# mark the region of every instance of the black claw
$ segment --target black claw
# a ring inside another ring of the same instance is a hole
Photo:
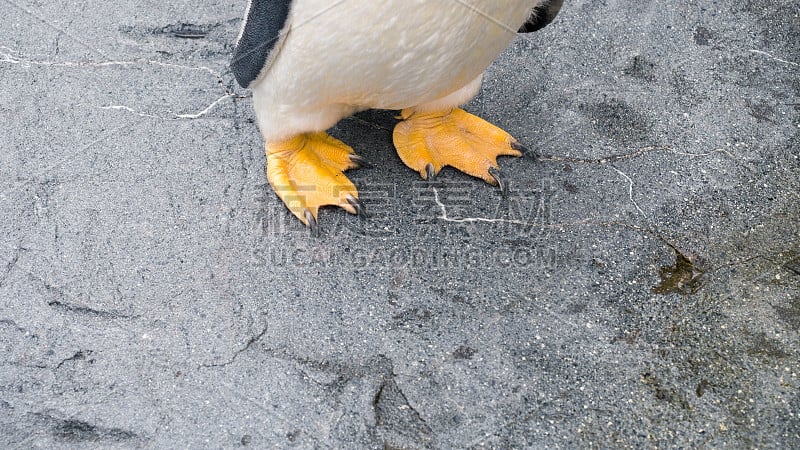
[[[435,181],[436,174],[435,173],[435,169],[432,163],[428,163],[425,168],[426,170],[426,174],[427,178],[425,178],[429,181]]]
[[[349,194],[346,199],[351,206],[355,209],[358,215],[361,219],[365,219],[369,218],[369,214],[368,214],[364,205],[360,200],[356,198]]]
[[[313,215],[310,210],[307,209],[303,212],[307,222],[307,225],[310,229],[313,237],[319,237],[320,233],[320,229],[318,223],[316,219]]]
[[[515,150],[520,151],[523,153],[527,153],[530,151],[527,147],[520,143],[515,141],[510,144],[511,148]]]
[[[507,186],[505,182],[504,183],[504,178],[500,170],[494,167],[490,167],[488,171],[491,176],[493,177],[501,191],[502,197],[506,197],[508,193],[507,190]]]
[[[358,165],[359,168],[371,168],[374,166],[370,163],[364,158],[358,155],[352,154],[354,155],[349,155],[349,159],[354,163]]]
[[[532,150],[518,142],[512,142],[510,145],[512,149],[522,152],[524,157],[528,157],[534,160],[538,159],[539,155],[536,151]]]

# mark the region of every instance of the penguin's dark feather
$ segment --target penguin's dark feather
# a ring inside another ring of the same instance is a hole
[[[239,40],[234,51],[230,66],[237,81],[242,87],[248,87],[253,81],[257,79],[269,59],[271,52],[275,49],[281,38],[281,34],[285,27],[291,6],[291,0],[251,0]]]
[[[554,20],[558,13],[562,5],[564,0],[545,0],[542,4],[534,8],[533,9],[528,20],[519,30],[520,33],[527,33],[536,31],[544,27]]]

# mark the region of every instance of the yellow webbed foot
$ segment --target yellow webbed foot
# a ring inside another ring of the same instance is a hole
[[[394,143],[400,157],[406,165],[419,173],[423,179],[432,179],[444,166],[451,166],[472,176],[480,178],[491,184],[505,188],[496,161],[498,156],[521,156],[528,151],[510,135],[501,129],[461,109],[457,109],[432,113],[421,113],[406,109],[401,112],[402,121],[395,126],[393,137]]]
[[[350,213],[366,217],[366,210],[359,200],[356,187],[342,172],[346,170],[360,167],[365,161],[354,153],[352,148],[323,132],[302,134],[284,141],[266,144],[267,166],[267,175],[272,187],[291,212],[310,228],[314,234],[318,234],[317,215],[320,207],[328,205],[339,206]]]

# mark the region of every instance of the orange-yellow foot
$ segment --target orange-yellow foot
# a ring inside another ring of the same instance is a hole
[[[359,199],[356,187],[342,172],[346,170],[360,167],[365,161],[359,156],[355,154],[352,148],[323,132],[302,134],[284,141],[266,143],[267,167],[267,175],[272,187],[291,212],[317,235],[319,231],[317,219],[319,208],[328,205],[338,206],[350,213],[366,218],[366,211]]]
[[[529,151],[503,130],[461,109],[456,109],[432,113],[420,113],[410,109],[402,110],[401,115],[402,121],[395,126],[393,137],[394,143],[400,157],[406,165],[419,173],[423,179],[433,179],[444,166],[451,166],[472,176],[480,178],[493,185],[499,186],[505,194],[505,184],[500,174],[496,159],[500,156],[521,156]]]

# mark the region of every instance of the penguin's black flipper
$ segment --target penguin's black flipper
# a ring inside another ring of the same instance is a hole
[[[544,27],[554,20],[563,4],[564,0],[544,0],[542,4],[534,8],[533,9],[527,22],[520,28],[518,32],[523,33],[527,33],[536,31]]]
[[[231,64],[232,71],[238,83],[243,87],[248,87],[261,73],[281,39],[288,17],[292,0],[249,0],[248,6],[240,36],[235,47]]]

